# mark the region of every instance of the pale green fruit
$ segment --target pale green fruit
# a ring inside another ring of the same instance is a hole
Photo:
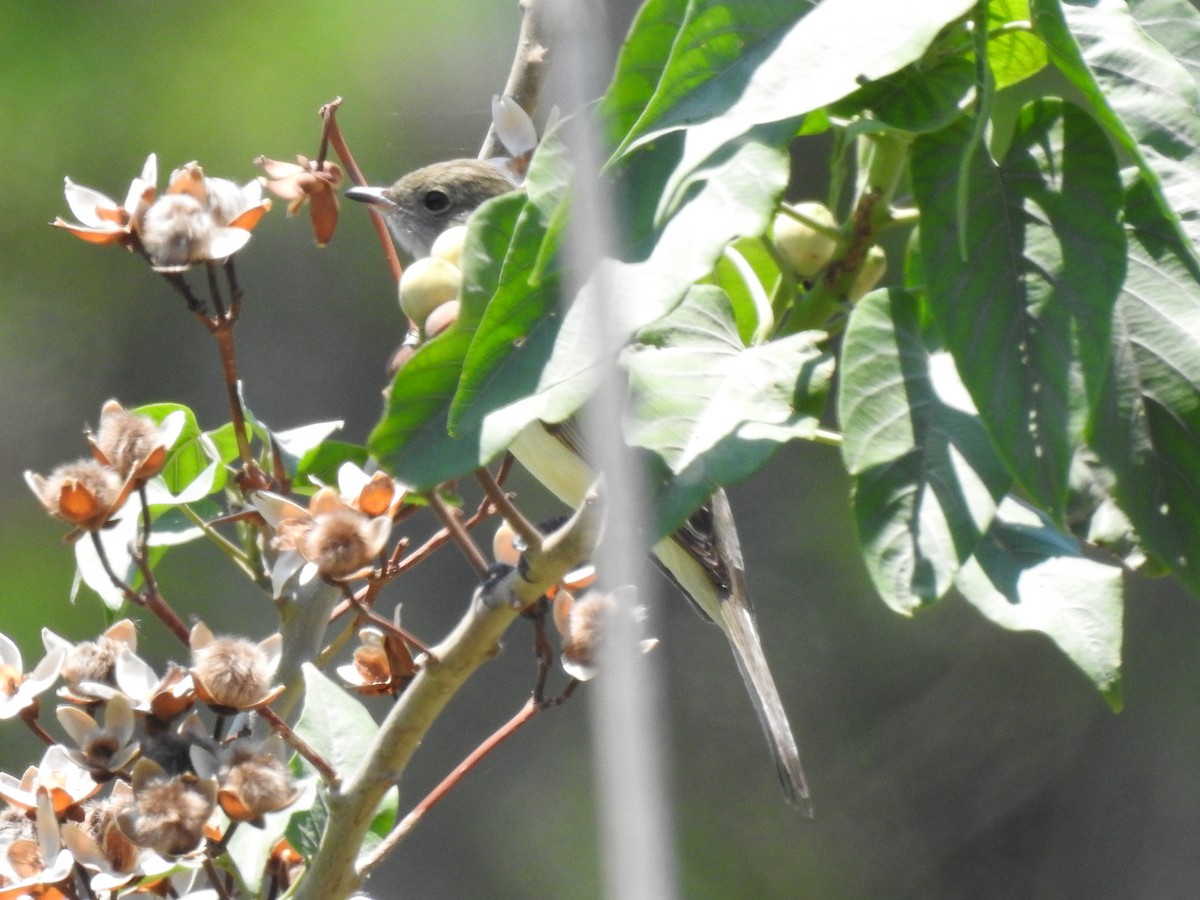
[[[443,231],[434,242],[431,248],[431,256],[443,259],[457,267],[461,265],[461,254],[466,237],[467,229],[466,225],[458,225]]]
[[[461,306],[460,301],[452,300],[438,306],[429,314],[424,323],[424,332],[427,339],[434,337],[452,325],[458,318]]]
[[[774,219],[773,230],[774,241],[796,276],[803,279],[811,278],[820,272],[831,260],[837,248],[837,242],[832,238],[815,230],[785,213],[781,213]],[[793,208],[807,218],[833,229],[837,229],[837,222],[829,209],[819,202],[812,201],[796,204]]]
[[[848,293],[849,302],[855,302],[876,286],[884,276],[887,268],[886,254],[879,246],[871,246],[868,251],[866,258]]]
[[[439,306],[457,297],[462,285],[462,277],[459,269],[442,258],[428,257],[414,261],[403,273],[399,283],[399,299],[402,310],[414,322],[421,323]]]

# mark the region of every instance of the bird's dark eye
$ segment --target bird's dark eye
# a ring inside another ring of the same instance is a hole
[[[449,208],[450,202],[448,196],[443,192],[439,190],[431,190],[424,195],[423,204],[428,211],[435,213],[440,213],[445,211]]]

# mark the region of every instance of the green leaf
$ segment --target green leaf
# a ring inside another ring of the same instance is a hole
[[[696,286],[670,315],[639,334],[638,341],[622,354],[621,361],[629,372],[630,404],[624,431],[628,444],[652,451],[664,467],[652,478],[655,488],[655,539],[671,532],[719,487],[734,484],[762,468],[784,441],[812,437],[818,425],[833,371],[833,359],[816,345],[826,336],[812,331],[746,348],[738,333],[729,298],[716,286]]]
[[[786,309],[797,288],[795,277],[780,261],[769,240],[763,237],[747,237],[736,241],[724,250],[708,280],[728,294],[733,309],[739,335],[744,343],[748,344],[754,341],[757,334],[769,333],[774,324],[773,309]],[[756,300],[749,279],[753,279],[765,297],[765,311]],[[741,256],[742,263],[736,262],[734,254]],[[744,264],[749,270],[743,272],[740,266]]]
[[[1130,0],[1129,10],[1141,30],[1153,40],[1167,50],[1191,75],[1193,81],[1200,82],[1200,46],[1197,42],[1197,36],[1200,32],[1200,10],[1187,0]]]
[[[1166,563],[1193,592],[1200,593],[1200,450],[1200,269],[1179,240],[1173,224],[1161,211],[1151,189],[1142,181],[1131,190],[1125,216],[1130,227],[1128,276],[1114,313],[1111,365],[1090,432],[1089,442],[1103,463],[1117,476],[1116,497],[1136,528],[1147,550]]]
[[[825,0],[808,10],[805,3],[785,4],[770,0],[733,4],[713,0],[690,7],[692,14],[682,28],[654,96],[617,151],[622,155],[673,130],[688,129],[687,149],[679,171],[690,173],[727,143],[738,139],[759,125],[795,119],[846,96],[868,81],[879,79],[919,59],[944,26],[966,14],[974,4],[968,0],[927,0],[921,3],[895,3],[888,0]]]
[[[295,727],[296,733],[330,764],[344,781],[359,769],[378,730],[376,723],[355,696],[329,679],[310,663],[304,663],[305,694],[303,711]],[[288,831],[305,854],[314,853],[321,839],[336,840],[336,836],[323,835],[324,825],[328,814],[325,792],[320,790],[310,813],[293,816]],[[373,823],[365,841],[359,849],[360,857],[375,846],[395,820],[399,798],[397,789],[392,788],[385,795],[376,811]],[[301,770],[308,775],[317,775],[309,763],[300,760]]]
[[[994,523],[972,559],[959,574],[955,584],[967,600],[989,619],[1010,630],[1037,630],[1049,636],[1059,648],[1094,683],[1114,710],[1121,707],[1119,670],[1122,638],[1123,591],[1122,572],[1118,567],[1101,564],[1082,556],[1074,539],[1056,530],[1047,518],[1010,498],[1001,503]]]
[[[147,416],[160,423],[169,415],[181,412],[185,418],[184,427],[167,457],[161,476],[171,494],[182,494],[201,477],[207,477],[205,471],[213,461],[209,447],[204,439],[194,413],[190,408],[177,403],[158,403],[139,407],[130,411],[137,414]],[[225,485],[225,471],[215,472],[210,492],[218,491]]]
[[[957,373],[951,355],[931,344],[921,325],[921,304],[916,294],[893,290],[872,292],[858,302],[851,315],[842,350],[838,413],[843,429],[843,459],[852,478],[853,507],[863,558],[877,590],[890,607],[904,614],[941,598],[992,522],[995,507],[1011,482]]]
[[[273,443],[278,448],[281,459],[287,472],[294,477],[301,459],[324,441],[332,434],[343,427],[344,421],[319,422],[279,432],[272,432]]]
[[[663,77],[664,70],[675,51],[676,38],[687,19],[690,5],[689,0],[648,0],[641,7],[622,45],[615,67],[614,76],[602,103],[602,119],[605,123],[611,146],[615,146],[640,117],[653,97]]]
[[[1200,91],[1187,69],[1141,29],[1122,0],[1092,0],[1088,2],[1061,2],[1057,0],[1030,0],[1036,28],[1048,45],[1053,60],[1088,101],[1090,110],[1141,169],[1166,212],[1194,246],[1200,239]],[[1194,49],[1200,36],[1194,28],[1196,19],[1189,15],[1186,39]]]
[[[1065,507],[1073,447],[1080,443],[1091,403],[1095,403],[1107,363],[1111,310],[1124,276],[1124,237],[1120,224],[1121,193],[1114,156],[1103,132],[1080,109],[1055,101],[1041,101],[1023,110],[1009,152],[998,166],[980,148],[969,158],[965,221],[960,220],[956,200],[961,159],[973,131],[967,118],[946,131],[919,137],[914,144],[912,167],[914,192],[922,210],[920,241],[929,303],[960,374],[1010,471],[1040,506],[1060,521]],[[960,227],[966,242],[966,258],[959,251]]]
[[[495,228],[495,238],[512,236],[503,246],[488,247],[492,254],[476,261],[477,269],[467,266],[464,287],[464,299],[468,290],[480,291],[479,304],[484,310],[464,360],[462,375],[449,413],[449,428],[453,435],[467,410],[477,403],[481,389],[494,374],[508,355],[520,347],[536,323],[556,309],[559,300],[558,281],[554,273],[537,273],[546,229],[543,215],[531,202],[520,210],[514,225],[505,232]]]
[[[597,369],[619,351],[639,329],[667,314],[678,304],[691,283],[709,274],[727,243],[741,236],[764,233],[788,178],[788,158],[780,134],[772,134],[770,142],[751,139],[728,147],[705,167],[685,203],[658,229],[649,257],[629,262],[608,258],[599,263],[564,316],[535,393],[506,412],[503,432],[510,438],[533,419],[557,423],[575,412],[591,392]],[[649,204],[633,214],[633,232],[648,228]],[[654,203],[653,187],[647,184],[640,193]]]
[[[914,63],[885,78],[872,82],[834,105],[830,111],[836,115],[849,116],[864,110],[871,112],[873,122],[881,122],[891,127],[916,133],[937,130],[947,125],[960,115],[961,108],[975,87],[975,65],[971,60],[956,56],[941,60],[931,66],[921,63]]]
[[[455,437],[449,433],[449,415],[469,351],[496,286],[514,230],[529,200],[516,193],[491,200],[473,214],[463,252],[464,282],[460,317],[449,329],[422,345],[397,374],[392,384],[383,418],[368,437],[367,449],[391,474],[420,491],[474,470],[491,459],[479,446],[478,435],[466,433],[461,427]],[[484,380],[484,366],[500,364],[502,356],[473,364],[473,379]]]
[[[621,154],[639,140],[644,142],[665,131],[661,122],[693,93],[728,79],[731,93],[752,83],[755,62],[776,48],[784,34],[819,4],[809,0],[783,4],[773,0],[745,0],[736,4],[713,0],[694,0],[685,5],[678,3],[652,3],[642,10],[634,24],[601,110],[614,118],[610,130],[614,144],[622,141]],[[775,118],[792,118],[794,113]],[[724,109],[728,102],[713,108]]]
[[[622,363],[629,372],[631,403],[625,430],[628,443],[656,451],[676,475],[685,471],[727,437],[758,424],[784,428],[807,437],[816,429],[831,374],[831,359],[816,346],[822,333],[804,332],[747,349],[738,335],[729,297],[718,287],[696,286],[674,312],[638,335],[638,341],[622,353]]]
[[[988,61],[997,90],[1016,84],[1044,68],[1049,60],[1049,54],[1043,41],[1031,31],[1010,31],[992,37],[988,45]],[[988,0],[988,25],[993,30],[1008,23],[1018,22],[1029,22],[1031,18],[1029,0]]]

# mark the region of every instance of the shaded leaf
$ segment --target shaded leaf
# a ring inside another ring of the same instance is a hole
[[[805,5],[770,2],[727,4],[715,1],[694,6],[696,12],[683,27],[662,78],[661,87],[624,140],[617,153],[625,153],[670,131],[687,128],[687,147],[676,183],[724,146],[763,124],[792,120],[846,96],[867,82],[879,79],[919,59],[945,25],[965,15],[974,4],[968,0],[930,0],[917,4],[893,3],[880,0],[825,0],[807,12]]]
[[[1147,550],[1166,563],[1193,592],[1200,593],[1200,561],[1195,550],[1200,544],[1200,269],[1193,263],[1190,250],[1180,244],[1172,222],[1159,209],[1152,190],[1143,182],[1132,188],[1125,216],[1130,226],[1128,275],[1114,313],[1111,366],[1088,440],[1101,460],[1117,477],[1116,496],[1138,532]]]
[[[892,609],[906,614],[943,596],[991,523],[996,505],[1011,483],[948,353],[930,344],[922,333],[920,300],[914,294],[893,290],[871,292],[855,306],[844,340],[840,375],[839,416],[843,429],[843,459],[852,478],[853,509],[864,560],[877,590]]]
[[[1075,540],[1057,530],[1044,516],[1010,498],[1001,503],[991,529],[957,577],[956,586],[967,600],[993,622],[1011,630],[1035,630],[1046,634],[1075,665],[1093,682],[1114,709],[1121,708],[1120,679],[1123,603],[1122,570],[1087,559],[1080,553]]]
[[[913,146],[913,189],[922,210],[920,240],[929,304],[960,374],[1009,469],[1037,503],[1059,520],[1065,509],[1072,448],[1080,442],[1091,402],[1095,402],[1107,364],[1111,309],[1124,276],[1124,237],[1120,224],[1121,193],[1114,156],[1102,131],[1087,115],[1071,105],[1043,100],[1024,109],[1005,159],[997,166],[980,148],[968,159],[965,221],[960,221],[956,200],[958,174],[972,131],[966,118],[947,131],[919,137]],[[965,258],[960,253],[960,227],[965,240]]]

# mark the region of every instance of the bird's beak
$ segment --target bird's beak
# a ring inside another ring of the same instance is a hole
[[[345,191],[344,196],[350,199],[376,206],[393,206],[393,202],[386,194],[384,188],[376,187],[356,186]]]

